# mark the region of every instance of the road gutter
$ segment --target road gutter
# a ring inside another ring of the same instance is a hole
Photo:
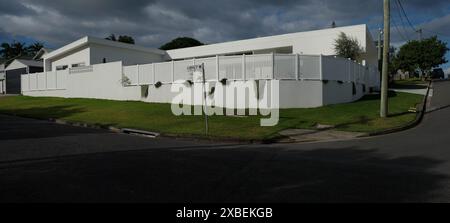
[[[415,120],[412,121],[408,123],[403,126],[397,127],[390,129],[374,132],[365,134],[361,136],[359,136],[359,138],[366,137],[377,136],[382,135],[389,134],[402,131],[413,128],[420,124],[424,116],[426,112],[427,114],[427,105],[430,91],[432,83],[432,81],[429,81],[426,93],[421,104],[421,109],[417,114]]]

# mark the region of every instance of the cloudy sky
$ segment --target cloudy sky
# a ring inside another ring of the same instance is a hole
[[[181,36],[193,37],[205,43],[211,43],[324,28],[329,27],[333,20],[339,26],[365,23],[369,25],[375,40],[377,30],[382,24],[382,0],[271,0],[197,0],[193,1],[179,0],[66,0],[0,0],[0,42],[16,40],[24,42],[41,41],[51,48],[55,48],[86,35],[105,37],[111,33],[119,35],[124,34],[133,36],[138,44],[150,47],[158,47],[169,40]],[[450,2],[446,0],[401,0],[403,6],[413,26],[424,30],[424,37],[438,33],[442,39],[450,43]],[[409,25],[407,20],[402,16],[396,1],[392,0],[392,9],[393,23],[392,34],[393,44],[397,46],[409,39],[414,39],[418,36]],[[444,68],[450,67],[447,63]]]

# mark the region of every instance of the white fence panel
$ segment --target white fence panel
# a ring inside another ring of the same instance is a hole
[[[299,69],[300,74],[300,78],[305,79],[320,79],[320,75],[321,70],[320,65],[321,64],[320,60],[320,56],[312,55],[299,55],[299,61],[300,71]]]
[[[229,80],[238,80],[243,79],[242,66],[242,56],[226,56],[222,57],[223,56],[219,57],[219,79],[221,79],[225,78]]]
[[[47,86],[47,89],[57,89],[57,73],[55,72],[47,72],[47,78],[46,82]]]
[[[146,64],[142,65],[139,65],[139,73],[138,71],[139,79],[139,83],[144,85],[153,84],[153,65],[151,64]]]
[[[354,63],[355,74],[354,78],[354,82],[357,83],[359,79],[359,71],[360,73],[359,67],[357,63]]]
[[[32,73],[34,74],[29,74],[29,81],[30,85],[29,90],[38,90],[37,83],[37,73]]]
[[[358,78],[357,83],[362,83],[364,79],[363,77],[364,73],[364,67],[362,65],[358,64],[357,63],[358,69]]]
[[[204,64],[205,74],[205,79],[208,80],[216,80],[219,78],[217,77],[216,58],[214,57],[210,58],[207,58],[195,59],[195,64],[197,65]]]
[[[273,70],[272,67],[272,55],[250,55],[245,57],[246,79],[271,79]]]
[[[66,89],[67,87],[67,80],[69,72],[68,70],[61,70],[63,71],[58,71],[56,72],[57,78],[57,83],[56,88],[59,89]]]
[[[37,89],[40,90],[45,90],[46,88],[46,74],[44,73],[37,73]]]
[[[174,79],[175,81],[184,80],[184,81],[188,80],[192,80],[192,74],[188,71],[188,67],[193,65],[194,64],[193,60],[184,60],[180,61],[174,61]]]
[[[21,90],[24,91],[29,91],[29,78],[27,74],[23,74],[22,76],[21,74]],[[3,83],[0,80],[0,89],[2,88]],[[1,94],[3,89],[1,90],[0,90],[0,91]]]
[[[124,66],[123,69],[123,74],[129,79],[130,83],[130,85],[137,85],[138,83],[138,70],[136,65],[132,65],[134,66]]]
[[[323,67],[322,73],[323,71],[323,79],[327,80],[344,81],[348,81],[348,71],[349,73],[348,64],[348,60],[346,59],[330,56],[322,56],[323,61],[322,62]]]
[[[172,83],[172,62],[166,62],[162,63],[155,63],[155,68],[154,66],[155,72],[155,84],[156,82],[167,83]]]
[[[296,56],[294,55],[275,55],[274,62],[275,66],[274,73],[275,79],[296,79]]]
[[[350,61],[349,62],[349,71],[350,75],[349,82],[355,82],[356,78],[356,67],[354,62]]]

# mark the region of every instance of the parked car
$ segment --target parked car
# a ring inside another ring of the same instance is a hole
[[[436,79],[443,79],[445,78],[443,69],[441,68],[436,68],[435,70],[434,68],[431,74],[431,78]]]

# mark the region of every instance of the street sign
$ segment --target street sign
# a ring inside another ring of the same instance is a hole
[[[198,64],[200,65],[192,65],[187,67],[188,72],[190,72],[201,71],[203,68],[203,64]]]
[[[207,99],[207,95],[205,87],[206,80],[205,76],[204,63],[197,65],[192,65],[187,67],[188,72],[190,72],[193,77],[194,82],[198,81],[197,80],[197,79],[201,80],[202,84],[203,98],[202,103],[203,108],[204,106],[204,110],[205,130],[205,134],[208,135],[208,117],[207,112],[208,114]]]

